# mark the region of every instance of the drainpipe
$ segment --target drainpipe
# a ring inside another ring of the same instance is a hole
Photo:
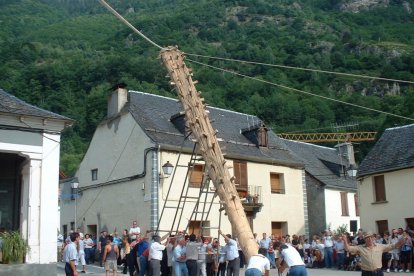
[[[159,167],[158,156],[159,152],[157,151],[152,151],[152,163],[151,184],[150,194],[151,198],[150,199],[150,206],[151,211],[150,216],[150,222],[151,230],[153,230],[158,229],[159,211]]]

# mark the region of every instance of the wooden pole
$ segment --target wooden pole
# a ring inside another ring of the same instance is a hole
[[[230,222],[234,230],[244,254],[248,260],[252,255],[257,254],[258,246],[254,237],[233,181],[227,168],[225,160],[216,137],[217,131],[214,130],[209,120],[204,101],[200,96],[195,87],[196,82],[192,80],[191,73],[184,63],[184,54],[175,47],[169,47],[161,50],[161,58],[169,73],[172,83],[176,88],[180,100],[184,110],[187,123],[199,145],[200,150],[205,162],[207,172],[210,178],[213,182],[219,197],[224,206]]]

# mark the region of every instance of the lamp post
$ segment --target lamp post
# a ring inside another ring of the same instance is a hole
[[[72,183],[71,184],[71,188],[73,189],[72,194],[74,195],[75,203],[75,212],[74,229],[72,230],[76,231],[77,227],[77,201],[78,191],[77,191],[79,184],[78,182],[74,182]]]

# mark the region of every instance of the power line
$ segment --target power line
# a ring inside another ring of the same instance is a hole
[[[302,90],[294,88],[264,80],[249,76],[229,70],[199,62],[194,60],[189,59],[185,59],[187,60],[194,63],[211,68],[221,71],[236,75],[242,77],[250,79],[275,86],[287,90],[293,91],[312,96],[339,103],[371,111],[391,116],[408,120],[414,121],[414,118],[411,118],[391,113],[359,105],[332,98],[316,94]]]
[[[309,92],[279,84],[278,84],[252,77],[239,73],[229,70],[206,64],[194,60],[188,59],[191,62],[218,70],[236,75],[261,82],[265,83],[285,89],[309,95],[331,101],[367,110],[388,115],[391,116],[414,121],[414,119],[412,118],[394,114],[387,112],[347,102],[324,96],[315,94]],[[262,65],[301,70],[318,72],[332,74],[355,77],[389,81],[407,83],[414,84],[412,81],[408,81],[385,78],[376,77],[361,75],[346,73],[334,72],[322,70],[305,68],[296,67],[281,65],[275,65],[263,63],[229,59],[202,55],[192,54],[188,54],[186,55],[218,59],[223,60],[235,61],[243,63],[259,64]],[[138,30],[123,17],[118,13],[108,4],[103,0],[99,0],[106,8],[125,24],[129,27],[135,32],[154,46],[160,49],[165,49],[151,40]]]
[[[338,72],[324,70],[307,68],[291,66],[275,64],[263,63],[259,62],[249,61],[234,59],[218,57],[187,53],[185,54],[189,56],[201,57],[211,59],[227,61],[242,63],[274,67],[281,68],[297,70],[315,72],[344,76],[351,77],[363,78],[368,79],[388,81],[397,82],[401,83],[414,84],[414,81],[401,80],[397,79],[386,78],[355,74],[350,73]]]
[[[129,27],[136,33],[146,40],[154,46],[160,49],[163,49],[163,47],[162,47],[151,40],[141,32],[137,29],[131,24],[122,16],[117,12],[108,4],[103,0],[99,0],[102,5],[104,6],[114,15],[125,24]]]

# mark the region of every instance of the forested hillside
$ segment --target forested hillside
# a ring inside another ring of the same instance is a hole
[[[185,53],[264,63],[414,81],[414,1],[299,0],[295,1],[248,0],[244,1],[220,0],[145,0],[110,0],[110,4],[156,43],[162,46],[177,45]],[[105,116],[107,96],[112,85],[125,81],[130,89],[164,95],[173,96],[158,56],[159,50],[135,34],[94,0],[0,0],[0,87],[5,90],[31,103],[76,120],[76,124],[63,134],[61,167],[69,175],[74,172],[85,152],[96,126]],[[195,78],[199,81],[198,88],[208,104],[260,116],[275,132],[304,131],[329,131],[332,124],[355,122],[360,123],[353,131],[380,131],[387,127],[413,123],[409,120],[393,117],[284,89],[220,71],[188,61],[188,66],[193,68]],[[289,87],[399,115],[414,118],[414,84],[366,79],[214,59],[189,55],[190,59]],[[370,145],[360,147],[360,158]]]

